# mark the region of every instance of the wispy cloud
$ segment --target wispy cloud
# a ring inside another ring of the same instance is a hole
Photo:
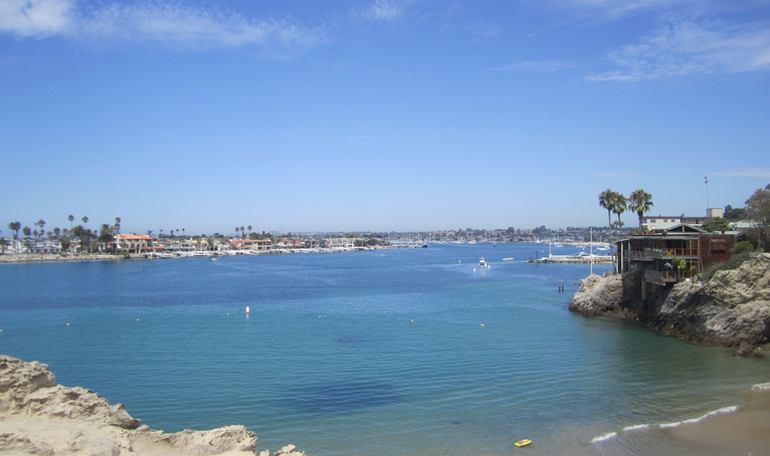
[[[740,26],[731,26],[715,21],[698,23],[694,22],[670,23],[656,32],[642,39],[639,43],[623,47],[609,53],[606,59],[616,67],[605,72],[588,75],[587,79],[595,81],[633,81],[659,78],[697,73],[735,73],[770,69],[770,24],[764,23],[744,24]]]
[[[749,168],[747,169],[734,170],[726,171],[719,171],[710,173],[710,175],[717,176],[727,177],[748,178],[770,178],[770,168]]]
[[[696,3],[694,1],[686,0],[563,0],[561,3],[569,7],[578,8],[589,11],[594,19],[612,20],[616,19],[648,10],[657,9],[668,9]],[[701,0],[701,3],[707,3],[708,0]]]
[[[564,62],[553,60],[540,60],[538,61],[522,61],[500,66],[488,68],[490,71],[509,72],[530,72],[546,74],[575,68],[578,66],[573,63]]]
[[[9,33],[18,37],[42,37],[60,34],[68,32],[74,23],[73,4],[72,0],[1,0],[0,5],[0,32]]]
[[[0,30],[21,37],[43,37],[56,35],[93,43],[109,43],[114,42],[140,44],[149,42],[198,47],[222,47],[275,46],[285,48],[306,48],[324,42],[323,34],[288,18],[250,18],[231,11],[187,5],[183,3],[150,1],[127,4],[105,3],[91,9],[76,9],[74,0],[1,0],[0,5]]]
[[[406,2],[394,0],[376,0],[364,8],[361,15],[366,19],[380,21],[392,21],[401,17],[405,11],[407,6]]]

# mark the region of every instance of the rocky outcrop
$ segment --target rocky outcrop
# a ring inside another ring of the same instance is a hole
[[[621,275],[612,275],[604,277],[594,274],[592,274],[581,281],[580,288],[573,298],[570,304],[570,310],[581,313],[588,316],[609,316],[625,318],[633,317],[633,313],[624,305],[623,286],[623,280]]]
[[[146,455],[151,456],[192,455],[196,456],[213,455],[231,456],[256,455],[257,437],[241,425],[228,426],[205,431],[186,430],[175,433],[167,433],[149,428],[130,416],[121,403],[113,405],[95,393],[80,387],[71,388],[56,384],[55,378],[47,366],[38,362],[26,362],[16,358],[0,355],[0,453],[39,455],[51,456],[79,454],[119,456]],[[275,452],[276,456],[305,456],[290,445]],[[270,456],[270,452],[264,449],[259,456]]]
[[[660,288],[651,292],[646,302],[641,302],[641,295],[630,296],[619,291],[634,288],[625,286],[633,279],[629,276],[588,277],[573,298],[569,309],[591,316],[604,315],[638,318],[659,333],[702,344],[738,347],[738,355],[759,354],[757,347],[770,341],[770,254],[758,254],[745,261],[736,269],[717,271],[708,282],[694,281],[683,281],[669,288]]]

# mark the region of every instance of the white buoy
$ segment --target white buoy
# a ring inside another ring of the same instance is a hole
[[[70,326],[70,323],[68,322],[66,322],[66,326]]]
[[[486,326],[484,325],[486,324],[482,323],[481,322],[480,327],[484,328]]]
[[[415,320],[414,319],[410,319],[410,323],[415,323]]]
[[[136,318],[136,321],[138,322],[141,320],[138,318]]]
[[[245,309],[245,312],[248,316],[250,313],[250,306],[247,305]]]

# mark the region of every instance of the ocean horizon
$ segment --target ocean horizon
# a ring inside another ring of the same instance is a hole
[[[547,245],[516,243],[467,245],[435,244],[426,249],[401,249],[309,255],[276,255],[103,262],[76,262],[0,265],[0,353],[49,364],[62,385],[89,387],[113,402],[124,403],[130,413],[150,426],[169,431],[243,424],[259,436],[258,448],[274,448],[290,442],[312,455],[506,455],[514,452],[513,441],[532,438],[528,454],[639,454],[639,448],[657,448],[657,454],[682,454],[682,447],[655,445],[664,429],[711,414],[735,412],[751,385],[769,381],[770,362],[733,356],[731,349],[697,346],[657,335],[635,322],[585,317],[569,312],[568,304],[580,280],[589,273],[589,265],[525,263],[526,258],[547,253]],[[578,253],[579,249],[570,246],[554,249],[554,254]],[[593,265],[596,274],[613,269],[611,265]],[[481,257],[490,263],[487,269],[478,264]]]

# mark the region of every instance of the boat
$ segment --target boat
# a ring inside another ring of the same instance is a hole
[[[502,258],[502,261],[513,261],[514,259],[514,257],[506,257]]]
[[[523,447],[531,444],[532,442],[532,440],[528,439],[523,439],[514,443],[515,446],[518,447]]]
[[[483,268],[488,267],[488,263],[484,257],[481,257],[479,261],[479,266]]]
[[[428,248],[428,244],[426,243],[425,242],[422,246],[422,248]]]

